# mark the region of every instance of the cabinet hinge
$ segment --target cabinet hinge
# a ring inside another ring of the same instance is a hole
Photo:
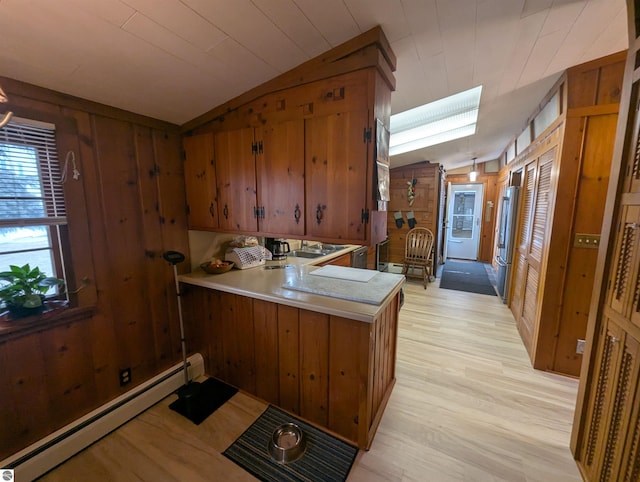
[[[372,131],[371,127],[365,127],[363,133],[363,142],[366,143],[371,142],[372,140]]]
[[[188,217],[190,214],[190,207],[187,203],[186,208],[186,213]]]
[[[181,153],[182,160],[185,161],[187,157],[186,151],[184,150],[182,150]]]
[[[262,154],[263,152],[263,141],[257,141],[252,143],[252,154],[256,155],[257,154]]]
[[[361,212],[361,219],[364,224],[368,223],[369,219],[369,210],[368,208],[364,208]]]

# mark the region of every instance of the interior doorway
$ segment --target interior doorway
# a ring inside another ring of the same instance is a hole
[[[483,184],[448,184],[446,232],[445,258],[451,258],[477,260],[479,247],[483,196]]]

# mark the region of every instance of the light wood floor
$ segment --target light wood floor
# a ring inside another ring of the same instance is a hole
[[[349,482],[406,481],[448,482],[453,481],[566,482],[582,480],[568,449],[577,386],[576,380],[533,370],[516,330],[511,312],[496,297],[439,289],[437,279],[425,292],[419,280],[407,282],[405,303],[401,311],[398,347],[397,382],[370,451],[361,452],[349,477]],[[172,395],[42,478],[46,481],[235,481],[256,480],[220,454],[260,415],[267,405],[239,393],[198,427],[166,407],[174,399]]]

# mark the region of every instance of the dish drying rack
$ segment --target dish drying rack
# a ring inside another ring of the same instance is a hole
[[[246,269],[260,266],[265,264],[265,260],[270,259],[272,256],[270,251],[261,246],[252,246],[254,247],[238,248],[230,248],[225,254],[225,260],[234,262],[236,268],[241,269]]]

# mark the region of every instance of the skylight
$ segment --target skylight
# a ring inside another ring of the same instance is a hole
[[[408,110],[391,116],[390,123],[390,155],[393,156],[475,134],[482,86],[478,86],[463,92]]]

